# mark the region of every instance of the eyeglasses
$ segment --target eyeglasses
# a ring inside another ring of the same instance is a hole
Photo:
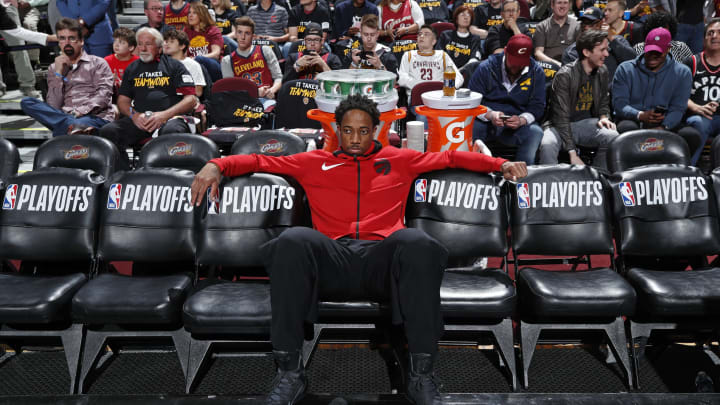
[[[321,38],[307,38],[307,37],[303,40],[307,43],[319,43],[321,42]]]
[[[427,32],[420,32],[419,34],[418,32],[418,37],[422,37],[431,36],[434,34]]]
[[[71,37],[57,36],[58,42],[64,42],[66,41],[73,44],[78,42],[79,40],[79,38],[75,37]]]
[[[154,12],[162,12],[164,10],[163,7],[150,7],[152,8],[148,8],[146,9]]]

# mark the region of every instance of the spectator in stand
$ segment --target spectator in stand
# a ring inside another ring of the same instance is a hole
[[[545,110],[545,75],[543,69],[531,58],[532,46],[532,39],[525,35],[515,35],[508,41],[504,53],[491,55],[487,60],[483,61],[473,74],[468,89],[483,94],[483,103],[489,111],[476,119],[473,131],[473,139],[483,141],[496,140],[504,144],[517,146],[517,159],[524,161],[529,165],[534,164],[537,150],[543,137],[543,131],[538,122]]]
[[[419,29],[424,24],[424,14],[415,0],[381,0],[378,5],[379,11],[378,15],[381,28],[381,38],[389,43],[398,40],[416,40]]]
[[[48,5],[49,0],[27,0],[29,1],[18,0],[18,5],[19,17],[23,27],[31,31],[38,32],[38,23],[40,20],[40,12],[37,7]],[[39,65],[40,61],[40,49],[32,49],[27,52],[32,64],[35,66]]]
[[[442,33],[438,41],[437,49],[443,50],[452,58],[454,63],[459,69],[469,63],[478,61],[482,58],[481,49],[482,40],[477,36],[469,32],[472,20],[472,10],[466,5],[462,5],[454,10],[453,15],[453,21],[456,27],[456,31],[447,30]]]
[[[639,23],[643,24],[648,16],[652,13],[652,9],[649,4],[649,0],[626,0],[627,4],[626,9],[629,9],[631,12],[631,20]]]
[[[345,0],[335,5],[334,15],[333,36],[340,40],[358,36],[360,29],[361,19],[368,14],[379,15],[378,7],[372,2],[365,0]]]
[[[502,13],[502,0],[491,0],[474,8],[474,19],[473,24],[470,28],[470,32],[484,40],[487,38],[490,27],[502,24],[503,20]]]
[[[502,24],[494,25],[489,28],[487,37],[485,43],[485,54],[499,53],[503,52],[507,43],[512,36],[522,34],[527,36],[531,36],[529,30],[525,24],[518,23],[519,11],[519,4],[517,0],[504,0],[502,3]]]
[[[124,75],[118,98],[118,109],[124,117],[101,127],[99,135],[113,142],[126,158],[125,152],[128,147],[152,136],[157,131],[158,135],[189,132],[189,127],[182,115],[189,113],[196,103],[195,88],[192,78],[182,63],[161,52],[163,41],[162,35],[155,29],[146,27],[139,30],[136,36],[140,59],[129,66]]]
[[[143,0],[144,12],[148,20],[148,21],[133,28],[134,33],[145,27],[153,28],[164,34],[167,30],[175,29],[173,25],[169,25],[165,23],[164,12],[164,8],[162,2],[159,0]]]
[[[617,127],[620,133],[641,128],[658,129],[677,131],[688,143],[691,154],[695,154],[698,148],[701,148],[700,134],[692,127],[680,128],[682,118],[687,108],[692,84],[692,76],[690,70],[683,64],[676,61],[668,55],[671,47],[671,34],[666,28],[656,28],[648,33],[644,45],[645,53],[633,60],[624,62],[618,67],[612,83],[612,102],[616,117],[619,121]]]
[[[188,37],[190,42],[188,50],[188,55],[206,68],[213,81],[219,80],[222,76],[220,65],[220,61],[224,44],[222,35],[220,31],[215,25],[206,7],[200,2],[191,2],[188,17],[188,24],[184,30]]]
[[[31,64],[28,52],[25,50],[18,50],[20,51],[9,52],[17,73],[17,79],[19,83],[19,89],[24,96],[38,98],[41,94],[35,90],[36,81],[34,71]],[[4,18],[7,20],[8,27],[11,23],[15,27],[20,27],[21,23],[19,17],[19,12],[17,6],[17,2],[11,3],[5,6],[2,2]],[[10,36],[5,40],[8,46],[22,46],[26,44],[22,36]],[[2,93],[5,94],[5,84],[0,81]]]
[[[580,25],[574,17],[568,16],[570,5],[568,0],[551,0],[552,15],[538,24],[533,38],[535,50],[534,55],[537,60],[553,63],[559,66],[562,65],[561,60],[563,53],[568,46],[575,41],[580,32]]]
[[[12,18],[8,14],[7,9],[0,0],[0,33],[4,36],[5,40],[22,38],[27,41],[45,45],[49,42],[57,42],[57,36],[28,30],[18,26]],[[0,97],[4,96],[6,92],[6,86],[3,81],[2,72],[0,69]],[[36,92],[27,96],[36,96],[40,95],[34,89],[31,89]]]
[[[385,70],[396,73],[398,68],[397,64],[397,60],[390,48],[382,44],[378,43],[379,33],[379,20],[377,15],[371,14],[367,14],[361,19],[360,32],[361,38],[359,47],[351,51],[344,64],[345,68],[356,69],[370,69]]]
[[[687,104],[689,117],[686,122],[698,131],[701,137],[700,144],[704,145],[709,137],[713,137],[720,133],[720,76],[720,19],[714,18],[706,25],[703,51],[689,58],[684,62],[690,69],[692,76],[692,83],[690,97]],[[695,165],[699,159],[702,148],[699,148],[692,157],[692,161]]]
[[[674,38],[677,32],[677,22],[676,18],[665,12],[659,11],[648,16],[643,27],[644,29],[644,37],[647,37],[649,32],[657,28],[665,28],[671,34],[671,38]],[[669,54],[677,62],[683,62],[693,54],[692,50],[683,41],[671,40]],[[637,56],[644,54],[644,42],[639,42],[633,46]]]
[[[113,74],[113,84],[116,89],[119,89],[124,72],[130,64],[140,58],[133,54],[136,48],[136,40],[134,31],[124,27],[119,27],[113,34],[113,49],[114,53],[105,57],[105,60],[108,64]]]
[[[659,11],[666,12],[673,16],[677,15],[677,0],[649,0],[648,3],[654,13]]]
[[[89,133],[113,120],[115,116],[112,106],[113,74],[105,60],[85,52],[81,26],[76,19],[63,18],[56,25],[56,30],[62,52],[49,67],[47,79],[48,85],[47,104],[35,98],[25,98],[20,102],[23,112],[52,130],[53,136],[59,136],[71,133],[85,132]]]
[[[437,40],[437,36],[435,30],[429,25],[424,25],[420,30],[418,37],[418,49],[403,53],[402,59],[398,73],[399,77],[398,82],[398,86],[406,88],[408,97],[408,105],[410,104],[411,94],[413,88],[420,82],[433,81],[443,81],[443,75],[446,69],[451,68],[455,73],[455,87],[460,88],[463,83],[463,77],[449,56],[443,50],[434,50]],[[416,113],[416,119],[425,123],[425,127],[427,130],[427,117]]]
[[[256,37],[273,41],[281,45],[289,39],[288,27],[289,15],[286,9],[278,5],[272,0],[260,0],[248,10],[247,16],[251,18],[255,25],[254,31]]]
[[[57,6],[62,16],[69,18],[75,19],[81,24],[85,47],[85,51],[90,54],[103,58],[112,53],[113,40],[112,35],[112,29],[107,12],[110,5],[110,0],[57,0]]]
[[[203,96],[204,87],[207,85],[201,65],[193,59],[187,56],[187,52],[190,42],[188,36],[184,31],[171,30],[162,35],[164,40],[162,49],[164,54],[182,63],[190,74],[195,84],[195,95],[199,98]]]
[[[305,49],[301,52],[291,54],[286,61],[283,82],[296,79],[314,79],[317,74],[325,71],[341,69],[342,63],[338,56],[324,49],[324,32],[320,25],[314,22],[309,24],[305,27],[304,38]]]
[[[586,9],[580,19],[582,33],[591,30],[600,30],[606,32],[609,46],[608,49],[609,54],[603,63],[608,70],[610,77],[613,77],[618,65],[624,61],[634,59],[636,55],[634,50],[623,36],[613,34],[608,25],[604,23],[604,13],[598,7],[591,7]],[[562,58],[562,63],[567,64],[578,59],[579,53],[576,47],[578,42],[573,42],[564,52]]]
[[[677,10],[678,30],[676,38],[678,41],[686,43],[694,53],[698,53],[702,51],[703,47],[704,29],[704,6],[702,1],[695,1],[685,0],[677,3]]]
[[[577,46],[581,58],[563,66],[554,77],[552,84],[552,94],[550,119],[544,124],[545,128],[539,155],[539,164],[558,164],[558,154],[561,149],[568,152],[571,164],[584,165],[576,149],[576,145],[599,147],[593,163],[597,166],[606,168],[606,153],[609,142],[619,135],[614,124],[610,119],[609,91],[610,79],[608,70],[604,63],[609,53],[609,45],[606,32],[596,30],[586,30],[578,37]]]
[[[188,22],[188,17],[190,6],[189,2],[186,0],[172,0],[165,6],[164,17],[165,24],[173,26],[176,30],[184,30]]]
[[[276,103],[274,99],[282,84],[282,72],[278,61],[271,47],[253,45],[252,40],[255,34],[255,24],[249,15],[236,19],[234,23],[236,39],[238,46],[235,52],[224,57],[221,63],[222,77],[242,77],[255,82],[258,87],[258,96],[266,109]]]
[[[223,54],[230,54],[237,48],[237,44],[234,39],[231,38],[232,32],[232,22],[237,18],[241,16],[232,10],[232,4],[230,0],[210,0],[211,7],[214,12],[214,16],[215,24],[220,31],[223,37],[224,46],[223,49]]]
[[[327,35],[330,31],[330,14],[329,10],[319,4],[317,0],[300,0],[299,4],[293,7],[289,14],[288,31],[289,29],[289,39],[283,47],[283,55],[287,58],[292,43],[304,38],[306,34],[306,30],[309,24],[314,23],[319,24],[323,32],[323,42],[327,39]]]
[[[605,10],[605,22],[608,26],[608,35],[618,35],[624,38],[632,45],[642,41],[642,24],[624,20],[623,18],[625,10],[627,6],[625,0],[609,0]]]
[[[449,19],[449,13],[447,3],[443,0],[421,0],[417,3],[423,13],[425,24],[432,24],[438,22],[447,22]]]

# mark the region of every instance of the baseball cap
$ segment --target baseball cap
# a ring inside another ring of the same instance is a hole
[[[319,23],[312,22],[307,25],[306,25],[304,33],[305,36],[312,35],[323,37],[323,32],[321,27]]]
[[[578,18],[582,21],[593,22],[600,20],[604,18],[604,12],[600,8],[596,7],[589,7],[583,11],[583,15]]]
[[[644,53],[647,53],[651,51],[655,51],[663,53],[669,49],[671,40],[672,40],[670,32],[664,28],[655,28],[649,32],[645,40]]]
[[[509,65],[516,66],[529,66],[531,53],[533,48],[533,43],[531,38],[523,34],[519,34],[511,37],[505,48],[505,56]]]

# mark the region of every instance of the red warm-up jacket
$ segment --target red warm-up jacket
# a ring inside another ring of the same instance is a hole
[[[315,229],[333,239],[345,237],[368,240],[381,240],[405,226],[403,222],[408,194],[415,178],[422,173],[447,168],[458,168],[480,172],[499,171],[504,159],[491,157],[478,153],[454,151],[435,153],[421,153],[413,150],[383,147],[376,141],[366,154],[355,157],[340,150],[333,153],[321,150],[280,157],[272,157],[261,155],[237,155],[211,160],[225,176],[236,176],[252,172],[264,172],[291,176],[299,182],[307,194]]]

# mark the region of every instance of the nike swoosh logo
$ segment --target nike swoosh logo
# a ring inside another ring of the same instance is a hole
[[[339,166],[343,165],[344,163],[335,164],[331,165],[326,165],[326,163],[323,163],[322,166],[322,170],[325,171],[332,169]]]

